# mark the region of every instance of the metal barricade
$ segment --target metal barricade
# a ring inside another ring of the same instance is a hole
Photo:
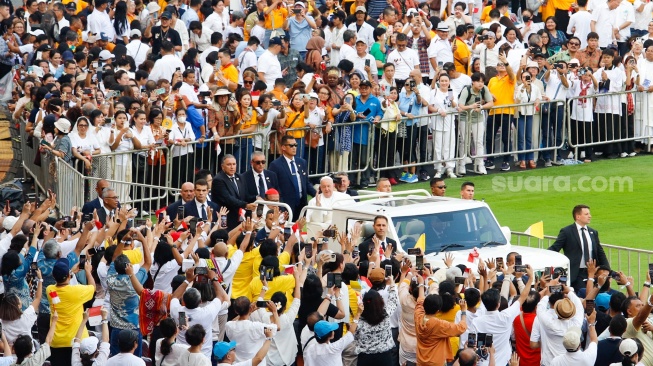
[[[649,112],[649,103],[653,103],[653,99],[649,100],[649,93],[641,93],[634,90],[629,91],[579,96],[568,99],[566,108],[568,125],[568,135],[570,146],[574,148],[577,159],[591,161],[596,151],[608,157],[617,157],[634,156],[635,151],[635,141],[641,140],[648,145],[651,137],[648,133],[648,125],[653,118],[653,111]]]
[[[494,166],[494,159],[501,156],[503,160],[503,169],[507,170],[505,164],[509,168],[515,160],[528,162],[535,161],[534,152],[542,153],[545,161],[563,159],[560,154],[565,142],[565,109],[564,100],[556,100],[542,103],[536,109],[534,103],[511,104],[493,107],[485,111],[482,117],[475,112],[469,112],[468,116],[471,123],[466,123],[466,133],[464,146],[469,148],[465,155],[475,159],[475,166],[481,165],[486,158],[486,165]],[[467,142],[474,140],[473,144]]]
[[[81,208],[86,201],[84,198],[85,177],[72,166],[59,158],[55,158],[56,174],[54,175],[56,178],[53,183],[52,188],[57,196],[57,203],[59,207],[59,211],[66,214],[71,211],[74,206]]]
[[[638,291],[646,280],[646,273],[648,270],[648,265],[653,258],[653,251],[619,246],[611,244],[601,243],[611,268],[613,270],[622,272],[628,276],[632,276],[634,280],[634,290]],[[558,239],[554,236],[546,236],[541,240],[524,233],[511,231],[513,239],[511,243],[517,246],[524,246],[542,249],[547,249]]]
[[[410,119],[404,117],[399,121],[381,121],[375,125],[372,143],[373,147],[370,158],[373,162],[372,169],[384,177],[398,179],[403,175],[400,170],[408,174],[414,174],[417,167],[422,167],[426,165],[433,165],[437,174],[451,173],[453,176],[456,166],[464,157],[458,153],[456,147],[461,143],[457,124],[461,121],[461,111],[447,112],[444,116],[438,113],[425,115],[413,119],[411,126],[406,125]]]
[[[20,126],[22,156],[23,162],[24,176],[31,176],[34,180],[37,197],[39,189],[44,192],[48,189],[52,187],[52,177],[48,172],[51,156],[48,154],[41,154],[38,152],[40,144],[40,140],[27,134],[25,121],[21,119],[18,122]]]

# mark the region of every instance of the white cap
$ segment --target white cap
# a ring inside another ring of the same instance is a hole
[[[54,124],[57,129],[61,132],[66,134],[70,132],[71,128],[71,122],[65,118],[59,118]]]
[[[198,92],[201,92],[210,91],[208,86],[207,84],[203,84],[198,88]]]
[[[86,355],[90,355],[94,354],[97,350],[99,341],[96,337],[93,336],[89,336],[81,341],[80,346],[80,353]]]
[[[37,4],[40,3],[46,3],[46,0],[37,0]]]
[[[314,92],[310,92],[312,93],[308,93],[310,94],[308,95],[310,99],[317,99],[319,100],[318,94]]]
[[[34,36],[44,35],[46,33],[43,30],[39,29],[34,29],[36,30],[32,30],[29,32],[28,33]]]
[[[526,69],[531,68],[535,68],[539,69],[539,64],[537,62],[533,61],[529,61],[527,64],[527,65]]]
[[[103,61],[107,61],[105,60],[111,59],[115,57],[116,56],[109,51],[107,50],[102,50],[99,55],[99,58]]]
[[[140,30],[138,29],[132,29],[130,33],[130,37],[138,36],[139,38],[142,35]]]
[[[580,328],[576,327],[571,327],[566,332],[563,337],[563,344],[564,348],[568,351],[576,351],[580,345],[581,341],[581,334],[582,332]]]
[[[625,356],[629,358],[636,354],[638,350],[638,347],[636,343],[633,339],[627,338],[629,339],[623,339],[620,344],[619,349],[620,353]]]
[[[153,13],[157,12],[161,9],[157,2],[151,2],[147,5],[146,9],[147,9],[149,13]]]
[[[18,220],[18,218],[14,216],[8,216],[6,217],[5,217],[2,223],[5,230],[7,231],[11,231],[13,228],[13,227]]]

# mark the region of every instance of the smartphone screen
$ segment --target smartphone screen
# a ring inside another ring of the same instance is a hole
[[[479,333],[476,335],[477,341],[477,348],[481,348],[485,347],[486,334],[484,333]]]
[[[476,333],[469,333],[468,337],[467,346],[468,348],[472,348],[476,346],[476,343],[477,337]]]
[[[256,304],[257,308],[267,308],[267,302],[265,301],[256,301]]]
[[[490,347],[493,345],[493,334],[487,334],[485,338],[485,347],[489,348]]]
[[[423,270],[424,265],[423,264],[423,255],[420,255],[416,256],[416,269],[419,270]]]
[[[178,209],[178,219],[183,220],[185,217],[185,208],[182,206],[181,205]]]
[[[334,287],[335,283],[334,273],[328,273],[327,276],[327,288],[329,288]]]
[[[334,273],[334,283],[335,287],[336,287],[340,288],[342,285],[342,274],[340,273]]]
[[[456,285],[461,284],[461,285],[465,283],[465,279],[467,278],[463,277],[460,277],[456,276],[455,279],[455,283]]]
[[[522,256],[520,255],[515,255],[515,263],[516,267],[517,265],[521,266],[522,264]]]
[[[305,247],[305,254],[306,258],[312,258],[313,254],[313,249],[312,244],[307,244]]]
[[[86,255],[80,255],[79,266],[80,269],[84,268],[86,259]]]
[[[504,264],[503,257],[496,257],[496,265],[497,269],[499,269],[503,268]]]
[[[589,315],[594,311],[595,307],[595,300],[586,300],[585,303],[585,312],[588,316]]]
[[[186,313],[181,311],[179,313],[179,326],[187,326],[187,324]]]
[[[392,277],[392,265],[385,265],[385,277]]]
[[[407,253],[410,255],[420,255],[421,253],[420,249],[418,248],[408,248]]]

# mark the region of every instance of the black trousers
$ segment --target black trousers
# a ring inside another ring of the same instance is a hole
[[[51,366],[71,366],[72,362],[72,347],[67,347],[63,348],[51,348],[51,355],[49,359]]]
[[[593,122],[585,122],[581,121],[571,120],[571,130],[572,134],[571,139],[572,145],[574,146],[578,144],[588,144],[592,142],[592,136]],[[585,159],[593,160],[593,146],[586,146],[578,149],[579,152],[584,150],[585,154]],[[580,160],[578,156],[576,160]]]

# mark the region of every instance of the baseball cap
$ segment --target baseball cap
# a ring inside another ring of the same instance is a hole
[[[82,340],[80,344],[80,353],[86,355],[90,355],[94,354],[97,350],[99,341],[95,336],[89,336],[89,337]]]
[[[563,345],[567,351],[576,351],[580,345],[581,339],[581,329],[577,327],[570,327],[567,331],[563,337]]]
[[[455,66],[453,62],[447,62],[443,64],[442,69],[446,70],[447,71],[451,71],[455,70]]]
[[[309,93],[309,98],[312,99],[319,99],[318,94],[314,92],[310,92],[312,93]]]
[[[294,6],[300,6],[304,8],[306,8],[305,4],[303,2],[299,1],[298,1],[294,3]]]
[[[72,1],[67,4],[66,5],[65,7],[69,10],[76,10],[77,7],[75,2],[73,1]]]
[[[314,326],[314,332],[317,338],[323,338],[325,337],[332,332],[338,329],[339,327],[338,323],[332,323],[322,320],[317,322]]]
[[[568,63],[571,64],[581,65],[580,64],[580,63],[578,59],[576,58],[571,59]]]
[[[172,15],[169,11],[164,11],[161,15],[162,20],[163,18],[167,19],[171,19]]]
[[[280,37],[274,37],[269,40],[269,46],[276,45],[282,45],[282,41]]]
[[[34,29],[36,30],[32,30],[29,32],[27,32],[31,35],[36,36],[43,35],[45,34],[43,30],[39,29]]]
[[[601,311],[605,311],[609,309],[609,304],[611,297],[611,295],[607,293],[600,293],[596,296],[595,300],[595,304],[597,309]]]
[[[99,55],[99,58],[103,61],[109,60],[110,59],[115,58],[115,55],[110,52],[111,51],[106,50],[102,50]]]
[[[529,61],[527,64],[527,65],[526,69],[531,68],[535,68],[539,69],[539,66],[537,62],[533,61]]]
[[[46,0],[37,0],[37,3],[46,3]]]
[[[630,357],[637,353],[638,349],[637,343],[632,339],[628,338],[622,340],[619,346],[619,350],[621,354],[627,357]]]
[[[236,342],[234,341],[230,341],[232,342],[220,342],[216,343],[213,349],[213,353],[218,359],[219,360],[223,359],[230,351],[236,347]]]
[[[496,39],[496,36],[494,32],[490,31],[489,30],[486,34],[485,32],[485,36],[490,37]]]
[[[52,276],[57,282],[61,282],[65,281],[68,277],[70,272],[70,267],[69,262],[67,258],[61,258],[56,261],[52,270]]]
[[[3,222],[3,226],[6,231],[11,231],[13,227],[18,220],[18,218],[14,216],[6,216]]]
[[[372,85],[370,81],[368,80],[363,80],[362,82],[361,80],[360,87],[366,86],[364,87],[372,87]]]
[[[564,298],[555,302],[554,307],[555,311],[559,318],[564,319],[568,319],[572,317],[576,312],[576,308],[573,302],[568,298]]]
[[[106,33],[102,32],[101,31],[99,39],[103,41],[109,41],[108,35]]]
[[[355,9],[355,13],[361,12],[366,13],[367,13],[367,11],[365,7],[363,6],[357,6]]]
[[[367,279],[371,281],[369,282],[376,283],[383,282],[385,279],[385,273],[384,269],[379,268],[375,268],[370,271],[370,273]]]
[[[130,37],[134,37],[135,36],[140,37],[142,35],[140,30],[138,29],[132,29],[130,33]]]

